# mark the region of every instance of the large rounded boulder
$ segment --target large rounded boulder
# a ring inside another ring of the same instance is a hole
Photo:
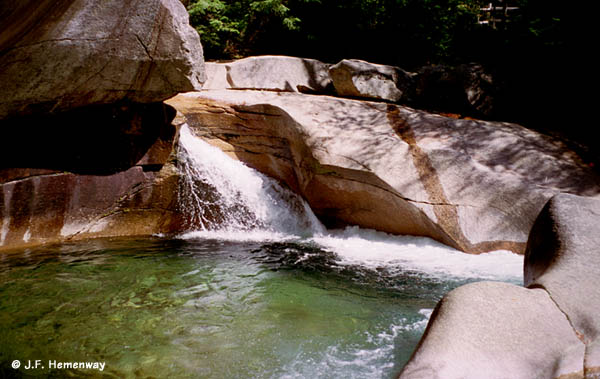
[[[178,206],[179,173],[175,160],[177,128],[172,122],[176,112],[161,101],[180,92],[199,89],[205,78],[202,48],[198,34],[189,24],[187,11],[179,0],[106,0],[8,1],[0,0],[0,172],[0,251],[53,242],[101,236],[142,235],[179,230],[182,216]]]
[[[600,293],[597,282],[600,272],[600,200],[560,193],[549,200],[537,218],[529,236],[524,264],[525,288],[503,283],[482,282],[462,286],[446,295],[439,303],[416,350],[402,372],[399,378],[581,378],[592,379],[600,377],[600,312]]]
[[[0,1],[0,84],[0,119],[11,116],[61,111],[92,104],[108,104],[123,100],[147,103],[161,101],[179,92],[197,90],[205,80],[202,50],[198,34],[188,23],[188,14],[179,0],[152,0],[134,1],[112,0],[23,0],[19,1]]]

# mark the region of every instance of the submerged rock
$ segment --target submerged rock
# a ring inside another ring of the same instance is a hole
[[[205,91],[178,96],[167,101],[184,114],[188,123],[198,135],[254,168],[280,180],[307,199],[315,213],[330,227],[351,224],[392,233],[428,236],[466,252],[477,253],[502,249],[523,253],[529,231],[537,215],[548,199],[558,192],[569,192],[589,196],[600,194],[600,179],[561,143],[514,124],[452,119],[390,104],[297,94],[253,91]]]
[[[10,116],[62,111],[92,104],[108,104],[123,100],[146,103],[161,101],[180,92],[200,89],[204,76],[202,49],[198,35],[188,23],[188,15],[183,5],[177,0],[146,0],[135,2],[116,0],[79,0],[43,1],[0,1],[1,29],[0,48],[0,119]]]

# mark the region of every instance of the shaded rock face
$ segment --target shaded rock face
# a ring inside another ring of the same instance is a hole
[[[315,93],[326,93],[331,91],[332,82],[328,72],[328,65],[317,60],[283,56],[259,56],[246,58],[227,63],[206,63],[208,81],[204,84],[203,89],[247,89]]]
[[[189,26],[187,12],[179,0],[114,0],[0,1],[0,84],[0,249],[4,250],[66,240],[105,236],[142,235],[179,230],[182,222],[177,196],[180,180],[174,156],[177,128],[171,123],[177,112],[160,101],[179,92],[199,89],[205,78],[202,50],[197,32]]]
[[[547,204],[538,217],[532,229],[525,254],[524,279],[525,285],[531,288],[544,288],[556,304],[568,317],[574,330],[586,346],[586,374],[590,377],[600,377],[600,290],[598,286],[598,278],[600,278],[600,200],[564,194],[553,197]]]
[[[10,138],[2,140],[0,176],[0,249],[10,249],[58,241],[107,236],[144,235],[179,230],[183,220],[178,208],[179,173],[176,168],[173,153],[177,128],[171,123],[176,111],[162,103],[146,104],[90,106],[55,115],[22,117],[15,120],[4,120],[0,124],[8,130]],[[86,127],[84,139],[81,134],[82,124]]]
[[[0,169],[42,169],[64,171],[82,174],[106,175],[126,170],[139,163],[146,166],[164,164],[171,151],[175,130],[170,123],[175,116],[175,110],[161,103],[141,104],[123,102],[119,104],[94,105],[51,114],[23,116],[0,120],[0,128],[3,132],[0,144]]]
[[[399,68],[392,66],[380,65],[354,59],[343,60],[329,68],[329,72],[337,95],[344,97],[351,97],[382,100],[392,102],[409,102],[412,98],[411,93],[414,87],[413,76]]]
[[[414,91],[415,104],[424,108],[482,117],[493,117],[495,113],[499,87],[495,84],[491,74],[487,73],[480,64],[463,64],[456,67],[451,67],[440,65],[423,67],[418,73]]]
[[[107,176],[87,175],[77,175],[70,173],[57,173],[32,176],[0,184],[0,249],[11,249],[53,242],[105,236],[149,235],[155,233],[176,231],[180,222],[179,215],[175,212],[177,204],[176,192],[178,183],[178,177],[173,167],[167,165],[159,172],[145,172],[143,167],[136,166],[128,170]]]
[[[500,283],[478,283],[466,285],[449,293],[440,301],[416,350],[399,378],[479,378],[483,372],[488,378],[529,378],[533,377],[564,378],[600,378],[600,351],[598,339],[600,327],[600,292],[597,285],[600,263],[600,200],[567,194],[559,194],[550,199],[538,216],[529,236],[524,264],[525,282],[526,288]]]
[[[109,104],[124,100],[145,103],[161,101],[179,92],[199,89],[204,79],[202,48],[197,33],[189,26],[187,12],[179,0],[147,0],[139,1],[107,0],[73,0],[45,1],[0,1],[0,20],[1,25],[0,48],[0,119],[10,116],[36,114],[66,110],[92,104]]]
[[[256,169],[278,179],[306,198],[317,215],[330,226],[352,224],[392,233],[428,236],[466,252],[477,253],[501,249],[523,253],[529,231],[537,215],[548,199],[558,192],[565,191],[590,196],[600,192],[600,179],[571,152],[558,142],[513,124],[450,119],[395,105],[309,95],[252,91],[204,91],[199,93],[178,96],[167,101],[184,114],[188,123],[198,135]]]

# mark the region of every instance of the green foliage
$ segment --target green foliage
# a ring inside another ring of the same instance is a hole
[[[228,6],[220,0],[199,0],[191,3],[188,7],[188,11],[190,15],[190,23],[194,26],[201,36],[204,47],[207,54],[221,50],[226,54],[226,51],[231,49],[231,44],[226,43],[241,34],[242,21],[234,17],[232,20],[229,16]]]
[[[188,6],[191,22],[201,35],[206,55],[209,59],[234,58],[244,55],[269,53],[302,55],[331,60],[353,55],[383,62],[412,64],[441,60],[452,55],[456,44],[455,36],[464,34],[474,27],[480,0],[350,0],[342,2],[337,0],[194,0]],[[413,59],[399,59],[403,44],[413,52]],[[391,40],[397,41],[399,51],[392,51]]]
[[[518,0],[516,5],[522,8],[501,28],[495,29],[477,24],[479,8],[490,0],[236,0],[192,0],[188,7],[192,24],[201,35],[206,57],[210,59],[227,59],[260,54],[284,54],[317,58],[329,62],[335,62],[343,58],[357,58],[401,66],[407,69],[412,69],[428,63],[456,63],[473,60],[490,63],[504,60],[514,50],[526,55],[536,55],[540,49],[556,49],[563,45],[561,6],[556,0]]]
[[[246,0],[233,1],[211,0],[195,0],[190,3],[188,10],[190,17],[190,22],[200,34],[207,56],[214,58],[235,58],[250,53],[255,42],[262,34],[265,29],[274,26],[280,27],[286,31],[299,30],[300,19],[291,14],[290,9],[287,5],[287,0],[260,0],[256,1]],[[317,0],[305,0],[303,2],[319,1]]]
[[[278,54],[314,58],[333,63],[345,58],[356,58],[378,63],[396,65],[408,70],[417,70],[424,65],[440,63],[451,65],[470,62],[479,62],[494,76],[494,85],[498,85],[498,109],[505,109],[504,119],[530,124],[572,124],[571,115],[557,116],[553,110],[568,109],[562,102],[566,93],[578,93],[570,83],[576,81],[564,72],[582,72],[579,63],[588,59],[574,58],[591,49],[572,49],[573,40],[567,49],[567,35],[585,41],[594,33],[578,29],[587,22],[580,20],[581,14],[575,15],[585,4],[580,7],[555,0],[513,0],[510,5],[520,7],[495,28],[477,23],[481,7],[494,0],[191,0],[189,7],[191,23],[200,32],[206,59],[228,59],[251,55]]]

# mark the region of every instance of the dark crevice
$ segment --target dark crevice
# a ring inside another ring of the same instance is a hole
[[[14,175],[6,175],[6,179],[20,175],[18,171],[41,171],[46,170],[91,175],[109,175],[126,170],[136,165],[157,140],[165,140],[174,135],[174,128],[170,123],[176,113],[172,108],[161,103],[142,104],[122,102],[117,104],[88,106],[65,112],[9,118],[0,121],[0,127],[4,132],[0,145],[0,172],[14,170]],[[150,165],[145,170],[154,170],[158,168]],[[28,177],[29,173],[21,176]]]
[[[276,113],[272,113],[264,112],[253,110],[251,110],[245,107],[241,106],[233,106],[233,108],[236,112],[244,114],[249,114],[263,116],[276,117],[280,117],[283,115]]]

